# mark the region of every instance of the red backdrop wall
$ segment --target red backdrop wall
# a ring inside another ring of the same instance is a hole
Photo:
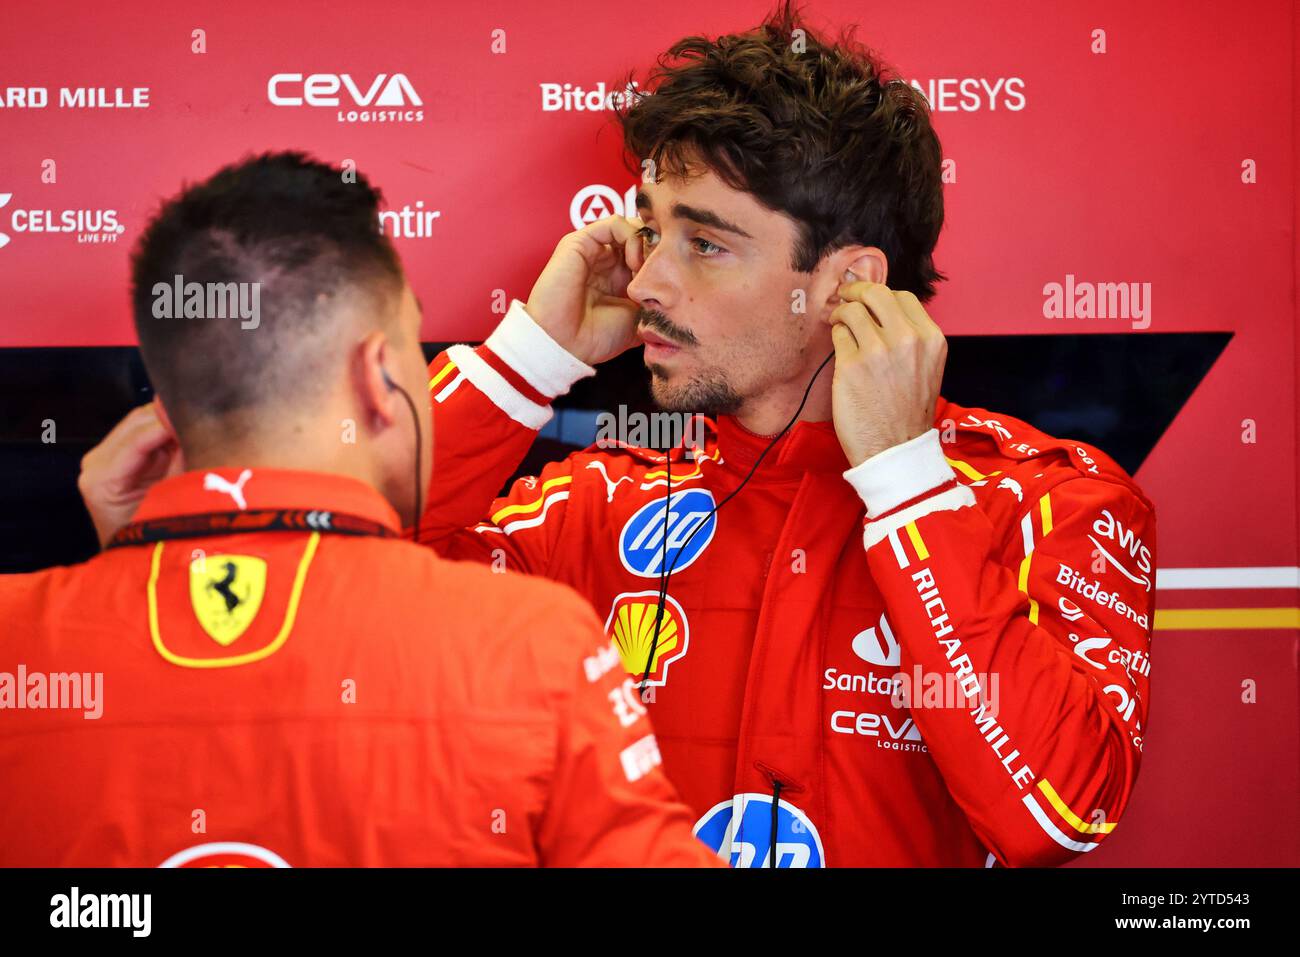
[[[1300,760],[1297,453],[1296,224],[1297,13],[1294,2],[991,3],[977,10],[962,0],[897,4],[812,0],[806,12],[817,27],[859,22],[859,36],[927,93],[953,174],[937,263],[950,277],[929,309],[949,334],[1231,331],[1233,339],[1136,475],[1158,506],[1160,563],[1151,709],[1142,779],[1126,819],[1091,865],[1300,864]],[[128,249],[159,198],[250,150],[302,148],[332,162],[351,160],[385,191],[391,211],[409,211],[396,240],[426,313],[426,340],[482,339],[494,324],[493,293],[522,296],[560,234],[581,218],[616,210],[635,178],[624,168],[607,111],[552,108],[565,86],[613,92],[681,35],[746,29],[759,21],[768,4],[741,0],[632,6],[581,0],[545,4],[484,2],[101,4],[54,1],[6,8],[0,41],[0,347],[131,344],[125,280]],[[1150,291],[1146,318],[1051,318],[1044,286],[1068,282],[1133,282]],[[400,119],[348,121],[380,76],[374,97]]]

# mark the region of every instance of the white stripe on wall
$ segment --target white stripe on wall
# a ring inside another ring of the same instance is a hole
[[[1157,568],[1156,590],[1300,588],[1300,566],[1276,566],[1270,567],[1166,568]]]

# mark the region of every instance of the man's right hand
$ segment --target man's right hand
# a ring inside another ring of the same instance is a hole
[[[643,261],[638,219],[612,215],[564,236],[536,282],[525,306],[530,317],[573,356],[589,365],[597,365],[640,343],[636,333],[638,305],[626,297],[627,286]]]
[[[102,548],[119,529],[129,523],[148,489],[163,478],[183,472],[182,456],[174,438],[163,424],[152,402],[140,406],[128,413],[101,442],[82,458],[78,487],[95,527]]]

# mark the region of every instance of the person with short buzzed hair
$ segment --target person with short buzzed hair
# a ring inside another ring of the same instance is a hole
[[[379,193],[365,180],[296,153],[272,153],[237,162],[165,203],[140,240],[132,261],[135,324],[157,401],[132,413],[87,459],[83,479],[107,550],[84,564],[0,579],[0,620],[7,622],[5,653],[30,675],[91,675],[95,708],[67,709],[27,681],[0,689],[0,866],[721,865],[691,832],[690,817],[659,768],[658,746],[640,703],[623,701],[619,669],[590,606],[565,586],[445,560],[401,537],[402,524],[415,522],[430,475],[431,421],[417,305],[390,241],[378,231]],[[256,317],[208,310],[223,295],[257,307]],[[135,512],[130,525],[108,528],[102,516],[124,505]]]

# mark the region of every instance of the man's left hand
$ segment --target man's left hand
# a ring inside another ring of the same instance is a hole
[[[916,437],[932,428],[947,352],[947,340],[914,294],[906,291],[896,292],[879,283],[858,281],[842,284],[837,291],[842,301],[829,315],[835,352],[832,404],[835,429],[851,466],[856,466],[878,453]]]

